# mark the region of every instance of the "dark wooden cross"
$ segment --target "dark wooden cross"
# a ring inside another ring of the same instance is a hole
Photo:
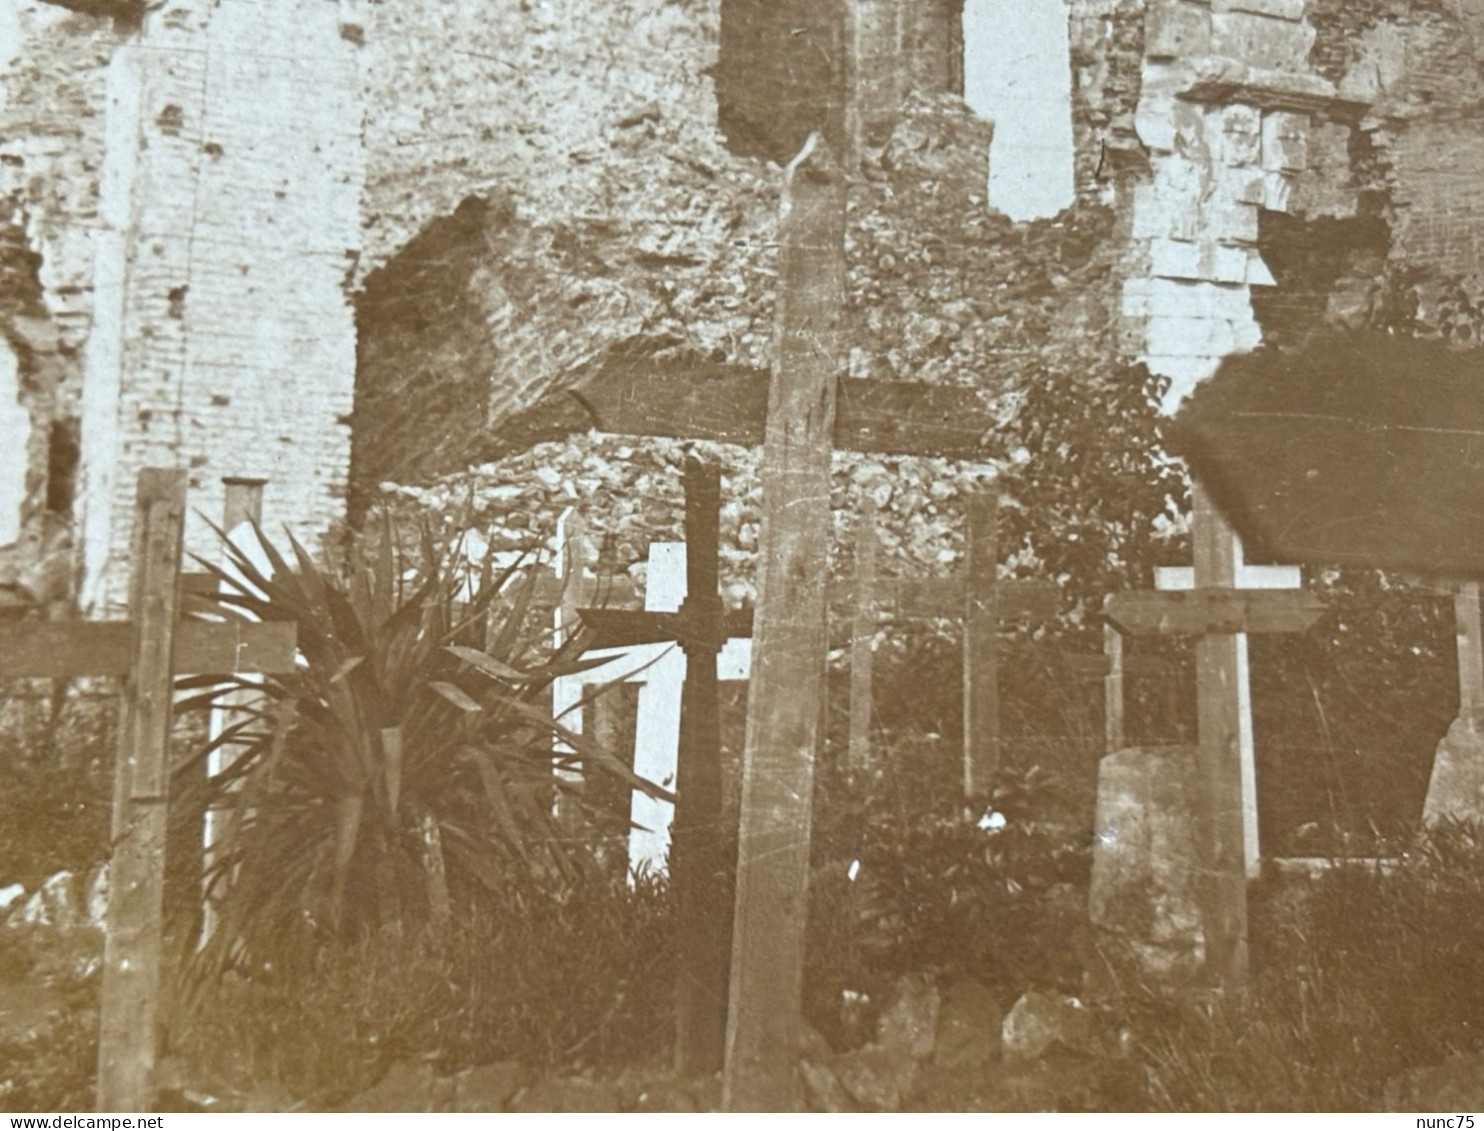
[[[111,863],[102,978],[97,1108],[107,1112],[152,1110],[156,1023],[163,942],[163,903],[173,676],[186,673],[287,673],[294,669],[297,629],[292,623],[252,623],[231,616],[216,622],[180,618],[184,590],[181,560],[187,474],[181,471],[145,469],[138,481],[128,620],[111,622],[19,622],[8,625],[0,637],[0,679],[124,676],[113,802]]]
[[[1238,633],[1303,632],[1325,612],[1320,598],[1303,590],[1235,588],[1237,553],[1232,531],[1197,483],[1193,489],[1194,588],[1181,591],[1154,591],[1113,594],[1105,600],[1104,615],[1118,633],[1197,636],[1198,755],[1205,859],[1200,862],[1203,881],[1199,886],[1207,940],[1206,972],[1213,986],[1238,986],[1245,980],[1247,964],[1246,864],[1244,854],[1244,811],[1240,747],[1241,721]]]
[[[676,613],[581,608],[582,619],[595,630],[594,647],[614,647],[673,641],[684,651],[687,666],[681,701],[679,748],[670,868],[679,906],[679,977],[677,1001],[676,1070],[685,1075],[713,1074],[721,1069],[724,1053],[733,906],[736,844],[723,817],[723,786],[720,759],[718,656],[727,638],[751,633],[751,613],[725,613],[718,582],[720,479],[717,466],[689,457],[685,466],[686,597]]]

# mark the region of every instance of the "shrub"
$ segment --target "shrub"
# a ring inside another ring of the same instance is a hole
[[[314,962],[317,948],[332,939],[344,943],[390,929],[439,929],[492,899],[508,901],[512,892],[559,892],[595,865],[576,820],[584,801],[565,773],[608,774],[655,795],[669,796],[551,717],[542,704],[553,678],[580,670],[584,641],[574,636],[552,649],[533,620],[536,574],[467,563],[457,544],[439,543],[425,528],[415,550],[401,550],[389,526],[375,549],[357,548],[339,571],[322,568],[292,539],[292,563],[258,534],[272,576],[234,546],[228,549],[232,569],[212,568],[225,585],[216,599],[225,610],[298,625],[298,670],[262,679],[200,677],[181,682],[196,693],[186,708],[233,705],[234,721],[197,756],[221,749],[227,764],[208,784],[211,803],[227,815],[204,878],[221,917],[196,962],[197,972]],[[558,737],[576,752],[553,753]],[[557,794],[564,819],[553,816]]]
[[[108,847],[112,759],[111,710],[69,711],[60,734],[38,718],[12,721],[0,738],[0,887],[19,882],[32,890],[48,876],[66,870],[81,874],[107,857]],[[72,755],[64,759],[59,752],[65,748]]]
[[[1291,879],[1267,889],[1254,903],[1253,938],[1261,942],[1251,992],[1204,1008],[1156,1006],[1146,1001],[1134,1025],[1150,1063],[1151,1101],[1163,1109],[1191,1111],[1254,1111],[1258,1110],[1377,1111],[1388,1078],[1477,1047],[1484,1029],[1484,991],[1478,975],[1484,948],[1484,838],[1478,828],[1457,826],[1435,829],[1406,844],[1398,866],[1390,873],[1352,865],[1299,884]]]
[[[959,792],[958,747],[920,737],[895,742],[872,780],[848,784],[828,777],[822,781],[819,829],[815,839],[808,974],[809,1014],[823,1030],[839,1025],[842,997],[846,989],[880,1003],[896,980],[908,973],[933,968],[965,972],[1011,1000],[1032,985],[1077,990],[1083,961],[1076,944],[1085,918],[1085,887],[1090,859],[1087,832],[1062,781],[1038,768],[998,775],[985,809],[967,809]],[[850,1040],[849,1034],[838,1030],[826,1035]]]
[[[290,1097],[313,1107],[335,1104],[370,1085],[395,1061],[429,1062],[443,1075],[477,1064],[513,1058],[536,1068],[623,1065],[668,1057],[673,1037],[673,924],[670,896],[663,884],[640,883],[635,887],[589,875],[558,895],[510,891],[454,925],[444,940],[392,930],[322,947],[306,976],[271,969],[229,974],[206,987],[172,1033],[171,1046],[203,1089],[230,1102],[232,1092],[250,1093],[270,1081]]]

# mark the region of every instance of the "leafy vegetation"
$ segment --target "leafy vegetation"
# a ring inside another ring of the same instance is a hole
[[[1476,1051],[1484,1022],[1484,994],[1477,971],[1484,948],[1484,839],[1479,828],[1455,824],[1392,844],[1400,863],[1389,871],[1356,866],[1337,869],[1313,881],[1273,883],[1254,904],[1255,976],[1251,992],[1201,1008],[1148,1001],[1131,1007],[1140,1053],[1148,1062],[1150,1102],[1163,1110],[1234,1112],[1272,1110],[1275,1104],[1294,1111],[1380,1111],[1387,1082],[1408,1069],[1438,1063],[1450,1053]]]
[[[231,721],[197,757],[220,750],[224,767],[208,781],[209,804],[225,817],[204,877],[219,918],[196,963],[207,971],[311,962],[327,940],[347,942],[392,928],[441,932],[488,900],[521,891],[557,892],[597,865],[581,836],[571,836],[585,802],[571,775],[614,775],[630,787],[665,794],[547,713],[543,695],[556,677],[582,670],[583,639],[574,636],[552,647],[532,625],[538,575],[486,560],[470,565],[454,543],[439,543],[425,530],[413,551],[400,550],[389,527],[375,548],[353,551],[339,571],[324,569],[294,542],[291,561],[259,535],[265,568],[234,546],[228,568],[212,567],[224,584],[216,599],[226,611],[297,624],[301,662],[296,672],[261,679],[203,677],[182,682],[195,692],[185,709],[231,708]]]

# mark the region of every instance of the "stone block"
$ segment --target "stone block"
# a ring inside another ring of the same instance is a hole
[[[1247,281],[1248,286],[1277,286],[1277,281],[1270,269],[1261,256],[1255,249],[1248,260]]]
[[[1135,190],[1133,213],[1133,238],[1138,239],[1167,238],[1191,242],[1197,238],[1200,213],[1199,192],[1185,192],[1182,187],[1162,178],[1153,183],[1139,185]]]
[[[1250,106],[1237,104],[1222,108],[1217,114],[1221,141],[1219,151],[1220,160],[1226,165],[1232,167],[1244,167],[1259,164],[1262,152],[1262,116],[1260,111]]]
[[[1145,12],[1145,55],[1151,59],[1173,59],[1206,54],[1211,46],[1211,12],[1206,6],[1184,0],[1156,0]]]
[[[1257,241],[1259,233],[1258,208],[1254,205],[1240,201],[1234,201],[1214,193],[1205,203],[1200,212],[1200,231],[1203,238],[1223,244],[1251,244]]]
[[[998,1058],[1001,1049],[1002,1031],[1005,1011],[994,994],[980,983],[965,977],[959,977],[945,985],[942,994],[933,1060],[936,1065],[951,1069],[967,1069],[986,1065]]]
[[[1425,822],[1454,819],[1484,822],[1484,719],[1477,715],[1462,715],[1454,721],[1437,747],[1423,814]]]
[[[1150,242],[1151,273],[1157,277],[1195,279],[1203,278],[1201,271],[1201,245],[1194,241],[1157,238]]]
[[[1295,198],[1295,184],[1291,175],[1280,172],[1265,172],[1262,177],[1263,195],[1263,206],[1272,211],[1289,212]]]
[[[1303,20],[1306,0],[1211,0],[1212,13],[1240,12],[1293,21]]]
[[[1200,842],[1197,752],[1192,746],[1134,747],[1107,755],[1100,764],[1089,905],[1097,946],[1110,968],[1094,972],[1116,986],[1123,974],[1171,986],[1186,982],[1198,972],[1205,959],[1205,935],[1198,895]]]
[[[1231,284],[1246,283],[1247,253],[1246,248],[1227,246],[1206,240],[1194,241],[1167,239],[1153,239],[1150,244],[1151,273],[1157,277],[1199,280]]]
[[[1235,347],[1232,323],[1225,319],[1206,316],[1186,317],[1153,316],[1148,320],[1147,339],[1149,352],[1163,356],[1177,356],[1220,357],[1232,352]]]
[[[1309,118],[1305,115],[1279,111],[1264,114],[1262,124],[1262,167],[1266,172],[1287,173],[1303,172],[1308,166],[1308,136]]]
[[[1019,998],[1004,1019],[1002,1030],[1003,1052],[1006,1060],[1026,1061],[1035,1059],[1050,1051],[1056,1044],[1075,1051],[1089,1051],[1095,1044],[1094,1028],[1089,1012],[1080,1000],[1076,998],[1030,990]]]
[[[933,1053],[941,1001],[939,991],[930,978],[918,975],[901,979],[891,1000],[881,1015],[877,1027],[877,1041],[883,1048],[907,1052],[913,1059],[923,1060]]]
[[[1255,69],[1306,73],[1308,69],[1308,56],[1316,37],[1313,28],[1304,23],[1239,11],[1213,12],[1211,16],[1211,54],[1236,60]]]

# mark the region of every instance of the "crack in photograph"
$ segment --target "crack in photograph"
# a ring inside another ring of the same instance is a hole
[[[0,0],[0,1109],[13,1113],[1484,1112],[1484,0]]]

